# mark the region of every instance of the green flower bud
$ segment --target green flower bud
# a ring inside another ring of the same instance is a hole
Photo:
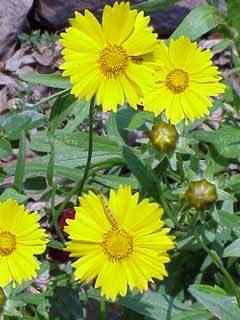
[[[149,133],[149,138],[153,146],[158,150],[163,153],[167,153],[175,150],[178,136],[175,126],[161,121],[153,126],[152,130]]]
[[[218,198],[217,193],[216,186],[213,184],[204,179],[203,180],[195,181],[191,182],[186,192],[185,193],[185,199],[194,207],[198,209],[202,209],[206,208],[209,204],[213,203],[218,200],[216,199]]]

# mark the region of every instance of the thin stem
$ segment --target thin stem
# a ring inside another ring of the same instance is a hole
[[[100,303],[100,320],[106,320],[106,304],[103,298],[102,300],[101,298]]]
[[[159,199],[160,203],[162,206],[164,210],[164,211],[168,217],[173,223],[175,225],[177,225],[178,221],[177,223],[177,218],[176,216],[170,207],[162,194],[159,194]]]
[[[56,218],[55,202],[55,198],[57,187],[56,183],[55,185],[54,183],[52,187],[51,200],[51,210],[53,222],[54,227],[57,234],[63,243],[65,240],[65,239],[62,231],[58,223],[58,217]]]
[[[240,291],[239,289],[234,282],[234,281],[231,276],[227,270],[224,266],[221,260],[215,251],[208,249],[208,248],[203,241],[199,236],[199,235],[195,233],[195,238],[196,238],[198,242],[210,257],[215,264],[221,271],[230,286],[235,294],[237,301],[237,302],[240,307]]]
[[[83,191],[84,185],[88,177],[90,168],[91,166],[91,162],[93,150],[93,119],[95,103],[95,99],[93,97],[90,104],[89,115],[89,132],[88,151],[88,155],[86,165],[83,176],[81,180],[78,185],[76,192],[79,197]]]
[[[93,97],[90,104],[89,115],[89,140],[88,151],[88,155],[85,168],[83,175],[80,179],[76,186],[71,189],[66,196],[64,200],[58,210],[56,210],[55,214],[55,218],[57,221],[61,213],[65,208],[68,203],[71,199],[73,195],[77,195],[80,196],[83,190],[86,181],[89,175],[89,171],[90,169],[93,150],[93,116],[94,112],[95,100]]]
[[[47,102],[57,97],[69,92],[70,90],[71,89],[67,89],[60,91],[52,95],[45,98],[44,98],[38,102],[34,104],[34,107],[38,106]]]

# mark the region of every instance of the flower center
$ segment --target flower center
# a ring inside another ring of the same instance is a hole
[[[189,83],[189,78],[188,73],[184,71],[181,69],[175,69],[168,74],[166,78],[166,85],[173,93],[178,94],[183,92],[188,87]]]
[[[121,46],[113,45],[109,45],[101,51],[99,61],[100,66],[101,70],[106,77],[109,78],[117,77],[117,76],[125,71],[128,65],[129,59],[129,58],[126,52]]]
[[[5,231],[1,231],[3,232],[0,232],[0,254],[1,256],[5,256],[9,255],[15,250],[16,246],[16,239],[14,235],[9,232]]]
[[[133,251],[133,240],[131,236],[124,230],[120,229],[113,229],[108,232],[104,234],[104,238],[102,243],[104,251],[110,258],[110,259],[114,261],[118,261],[123,259],[129,256]]]

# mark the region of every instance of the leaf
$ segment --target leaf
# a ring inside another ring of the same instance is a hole
[[[158,11],[162,9],[164,9],[171,5],[172,5],[178,1],[179,0],[147,0],[149,1],[144,1],[138,4],[136,4],[132,7],[134,8],[145,11],[145,13],[149,13]]]
[[[196,40],[208,32],[213,29],[223,21],[218,14],[217,10],[215,7],[207,5],[199,5],[190,12],[184,19],[178,27],[171,36],[171,37],[175,39],[181,36],[187,36],[192,40]]]
[[[2,159],[11,155],[12,153],[12,149],[11,145],[8,140],[2,137],[0,139],[0,159]]]
[[[62,320],[83,320],[83,306],[79,298],[79,290],[73,289],[69,287],[58,287],[54,289],[54,293],[53,297],[50,298],[51,309],[50,310],[50,319],[58,319],[58,317]]]
[[[240,227],[240,216],[237,216],[236,213],[232,213],[221,210],[218,212],[219,223],[223,226],[230,229],[233,229],[237,227]]]
[[[181,312],[178,313],[171,318],[171,320],[210,320],[210,319],[212,320],[212,315],[206,310],[202,308],[195,308],[193,304],[192,309],[193,310],[189,310]]]
[[[58,127],[61,123],[71,111],[73,108],[76,102],[76,100],[73,96],[69,95],[65,96],[61,96],[57,98],[51,110],[50,118],[49,131],[54,132]]]
[[[96,176],[94,178],[95,181],[104,185],[110,188],[117,188],[121,185],[130,185],[133,189],[137,189],[139,186],[139,184],[136,178],[134,177],[118,176],[107,174],[108,175]]]
[[[73,109],[74,119],[68,121],[67,125],[65,126],[64,131],[69,133],[74,131],[88,116],[89,114],[90,103],[82,100],[77,100],[74,104]]]
[[[9,188],[5,190],[4,191],[1,195],[0,198],[1,201],[4,201],[8,199],[14,199],[19,203],[23,203],[27,201],[28,197],[18,192],[14,189],[13,188]]]
[[[111,139],[119,144],[123,145],[124,143],[124,141],[119,131],[116,115],[115,113],[111,113],[107,123],[107,132],[109,137],[111,137]]]
[[[38,112],[34,111],[27,110],[17,114],[7,114],[6,116],[0,117],[0,126],[4,131],[5,135],[11,140],[18,140],[20,136],[22,131],[24,130],[26,131],[33,128],[36,128],[44,124],[46,117],[42,114]]]
[[[128,127],[129,130],[134,130],[139,128],[144,125],[147,121],[149,122],[153,122],[154,118],[153,114],[149,112],[138,111],[133,117],[132,117]]]
[[[59,153],[63,151],[65,147],[67,151],[68,150],[73,152],[81,150],[88,150],[88,133],[82,132],[69,133],[65,133],[65,130],[59,130],[55,132],[53,137],[55,142],[55,151]],[[104,151],[108,152],[112,154],[120,154],[121,148],[116,142],[111,140],[107,137],[95,135],[94,133],[93,138],[93,145],[94,151]],[[31,148],[36,151],[43,152],[50,152],[50,147],[48,139],[47,132],[43,131],[32,136]]]
[[[158,187],[155,180],[154,175],[151,169],[146,167],[145,163],[134,153],[132,149],[126,146],[124,146],[122,150],[123,150],[123,156],[126,161],[127,165],[127,166],[138,180],[141,185],[146,192],[155,199],[158,200]]]
[[[25,169],[25,161],[26,143],[26,136],[24,131],[22,131],[20,139],[18,155],[18,157],[15,171],[15,175],[14,184],[16,188],[19,192],[21,192],[23,188],[24,177]]]
[[[205,308],[215,316],[222,320],[239,320],[240,309],[237,304],[235,297],[227,296],[224,291],[210,286],[204,285],[192,285],[189,289],[190,292],[196,300],[206,307]]]
[[[20,79],[33,84],[43,85],[49,87],[62,89],[66,89],[71,88],[71,84],[70,84],[69,80],[68,80],[60,75],[61,74],[47,74],[31,73],[28,73],[20,75]]]
[[[238,240],[233,241],[230,245],[226,247],[223,253],[223,256],[226,257],[240,257],[240,239],[236,239]]]
[[[25,165],[25,175],[28,176],[36,175],[43,176],[45,177],[46,175],[48,163],[47,160],[45,163],[35,160],[33,161],[27,161]],[[63,177],[77,182],[80,178],[82,174],[82,170],[75,168],[70,168],[62,166],[55,165],[54,168],[55,172],[55,176]],[[15,171],[15,167],[14,166],[6,167],[6,171],[9,176],[14,175]]]
[[[126,297],[119,300],[119,304],[127,308],[152,319],[157,320],[161,319],[162,320],[174,319],[174,316],[179,313],[188,309],[187,307],[176,299],[175,299],[163,293],[149,291],[142,294],[138,294],[132,293],[128,294]]]
[[[190,137],[202,142],[213,144],[216,149],[219,153],[220,154],[227,158],[230,158],[239,157],[240,151],[240,128],[236,128],[229,125],[223,125],[221,128],[215,131],[208,132],[200,130],[190,134]]]

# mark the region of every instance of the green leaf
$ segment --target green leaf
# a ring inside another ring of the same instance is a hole
[[[213,144],[219,154],[223,155],[224,157],[229,158],[239,157],[240,151],[240,128],[236,128],[229,125],[224,125],[219,129],[214,131],[208,132],[200,130],[190,134],[190,137],[202,142]]]
[[[192,40],[196,40],[211,30],[215,28],[218,24],[222,23],[222,19],[219,16],[216,8],[212,6],[206,5],[199,5],[190,12],[184,19],[175,31],[171,36],[171,37],[175,39],[181,36],[187,36]]]
[[[44,158],[45,162],[44,163],[39,160],[29,161],[28,160],[25,164],[25,175],[28,176],[46,176],[47,168],[49,159]],[[55,163],[54,170],[55,176],[63,177],[69,179],[73,181],[78,182],[80,178],[82,175],[82,170],[75,168],[63,167],[65,166],[57,165]],[[15,167],[13,166],[8,166],[5,168],[8,175],[14,175],[15,171]]]
[[[14,189],[13,188],[9,188],[5,190],[4,191],[1,195],[0,198],[1,201],[4,201],[8,199],[14,199],[19,203],[23,203],[27,201],[28,197],[18,192]]]
[[[155,199],[158,200],[158,189],[154,175],[151,169],[146,166],[142,159],[141,159],[134,153],[132,149],[124,145],[123,150],[123,156],[126,161],[127,165],[127,166],[138,180],[141,185],[146,192]]]
[[[136,178],[134,177],[117,176],[108,174],[107,175],[97,176],[94,177],[94,180],[97,182],[102,184],[107,187],[116,189],[117,188],[121,185],[130,185],[133,189],[137,189],[139,186],[139,184]]]
[[[70,120],[69,120],[64,129],[64,131],[69,133],[74,131],[88,116],[89,114],[90,103],[83,100],[79,100],[74,103],[73,110],[74,119]]]
[[[124,143],[124,141],[119,131],[117,120],[117,115],[115,113],[111,113],[107,123],[107,131],[109,138],[110,136],[112,140],[119,144],[123,145]]]
[[[79,152],[79,150],[88,150],[88,133],[83,132],[67,133],[63,130],[57,130],[53,136],[55,143],[55,150],[58,154],[64,151],[64,148],[69,151],[75,152]],[[102,151],[111,153],[112,155],[115,154],[119,155],[121,151],[121,147],[114,141],[110,140],[108,137],[100,136],[93,134],[93,144],[94,151]],[[50,152],[50,147],[46,130],[32,136],[31,148],[36,151],[43,152]]]
[[[0,159],[2,159],[11,155],[12,153],[12,149],[11,145],[8,140],[2,137],[1,139],[0,137]]]
[[[208,320],[212,319],[212,315],[206,310],[202,308],[196,307],[193,304],[192,309],[193,310],[189,310],[181,312],[178,313],[171,318],[171,320]]]
[[[132,117],[128,127],[129,130],[134,130],[139,128],[144,125],[147,121],[149,122],[153,122],[154,118],[153,114],[149,112],[138,111],[133,117]]]
[[[145,11],[145,13],[149,13],[158,11],[166,8],[171,5],[172,5],[178,1],[179,0],[147,0],[149,1],[144,1],[138,4],[136,4],[133,6],[132,7],[137,9]]]
[[[54,132],[58,127],[61,123],[71,111],[73,109],[76,102],[76,100],[73,96],[69,95],[65,96],[59,96],[56,100],[53,106],[51,111],[50,118],[49,131]]]
[[[142,294],[138,294],[130,293],[126,297],[119,300],[119,304],[131,310],[155,320],[163,320],[174,319],[175,315],[181,312],[190,309],[176,299],[175,299],[163,293],[149,291]]]
[[[224,211],[223,212],[222,210],[218,212],[219,223],[223,226],[230,229],[233,229],[237,227],[240,227],[240,216],[237,216],[236,213],[232,213]]]
[[[25,161],[26,143],[26,136],[24,131],[22,131],[20,139],[19,147],[18,156],[15,173],[15,177],[14,184],[16,188],[19,192],[21,192],[23,188],[24,177],[25,169]]]
[[[20,79],[33,84],[43,85],[49,87],[62,89],[66,89],[71,88],[71,84],[70,84],[69,80],[68,80],[60,75],[61,74],[47,74],[31,73],[28,73],[20,75]]]
[[[202,304],[211,314],[220,319],[227,320],[239,320],[240,309],[237,304],[235,297],[227,296],[224,291],[210,286],[204,285],[192,285],[189,289],[190,292],[196,300]]]
[[[236,239],[238,240],[233,241],[230,245],[226,247],[223,253],[223,256],[226,257],[240,257],[240,239]]]
[[[39,127],[45,123],[46,117],[42,114],[35,111],[34,111],[27,110],[20,113],[8,114],[1,117],[0,118],[0,125],[1,129],[3,129],[6,136],[11,140],[18,140],[20,136],[22,131],[24,130],[26,131],[30,129]]]
[[[79,298],[79,290],[73,289],[69,287],[59,287],[55,288],[53,297],[50,298],[51,307],[50,312],[50,319],[73,320],[83,320],[83,306]]]
[[[64,248],[64,244],[62,242],[55,240],[50,240],[48,244],[48,247],[55,249],[62,249]]]

